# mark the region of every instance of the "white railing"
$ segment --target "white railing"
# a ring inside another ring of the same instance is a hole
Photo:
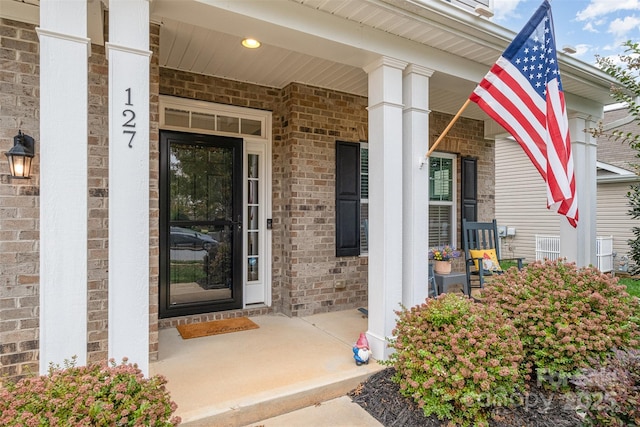
[[[545,260],[543,259],[555,260],[560,257],[560,236],[535,235],[536,260]],[[596,242],[596,246],[597,268],[602,272],[611,272],[613,269],[613,236],[597,237]]]
[[[606,237],[597,237],[596,244],[597,268],[602,272],[611,272],[613,269],[613,236]]]
[[[536,249],[536,260],[542,260],[546,259],[551,260],[557,260],[560,256],[560,236],[535,235]]]

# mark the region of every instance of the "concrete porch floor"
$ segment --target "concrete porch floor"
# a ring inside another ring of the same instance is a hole
[[[368,365],[356,366],[351,350],[360,333],[367,331],[367,319],[357,309],[292,318],[277,314],[250,318],[259,325],[258,329],[187,340],[183,340],[175,328],[161,330],[159,337],[159,360],[151,364],[149,373],[166,376],[172,399],[179,405],[176,414],[181,417],[185,426],[192,427],[227,426],[240,427],[305,408],[343,396],[372,374],[385,368],[372,359]],[[342,425],[380,425],[367,420],[368,414],[357,405],[344,398],[336,404],[355,406],[346,410],[360,421]],[[314,424],[307,413],[300,410],[301,424],[308,426],[337,425],[334,421],[325,424],[318,418]],[[282,420],[275,423],[262,422],[258,425],[298,425],[293,418],[283,424]],[[337,411],[326,405],[325,416]]]

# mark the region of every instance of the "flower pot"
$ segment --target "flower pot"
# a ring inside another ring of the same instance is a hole
[[[447,274],[451,273],[452,267],[452,263],[449,261],[434,261],[434,271],[439,274]]]

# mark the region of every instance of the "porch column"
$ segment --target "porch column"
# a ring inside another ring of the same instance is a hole
[[[109,309],[109,325],[108,336],[109,356],[119,362],[125,355],[147,375],[149,363],[149,120],[149,66],[151,54],[149,50],[149,0],[111,0],[109,4],[109,42],[107,48],[109,67]]]
[[[407,63],[390,58],[384,57],[364,68],[368,74],[369,148],[369,165],[371,172],[369,179],[369,237],[368,338],[375,359],[386,359],[388,352],[386,338],[390,336],[396,322],[395,310],[399,310],[402,299],[402,222],[403,218],[402,187],[402,131],[402,86],[403,70]]]
[[[39,369],[41,374],[46,374],[50,362],[61,364],[75,355],[79,365],[85,365],[87,358],[87,244],[88,170],[87,165],[88,93],[88,56],[90,52],[90,41],[87,37],[87,2],[73,2],[66,0],[41,0],[40,5],[40,26],[37,30],[40,42],[40,140],[36,142],[36,150],[40,152],[40,308]]]
[[[587,129],[596,127],[596,123],[590,119],[591,116],[584,114],[574,114],[569,117],[569,129],[572,140],[572,152],[574,163],[574,170],[578,200],[579,218],[577,227],[573,228],[565,219],[561,219],[560,231],[561,245],[560,257],[566,257],[568,261],[574,262],[580,267],[591,265],[597,265],[596,252],[597,183],[596,178],[597,143]]]
[[[404,104],[403,121],[403,283],[402,302],[407,308],[424,302],[428,295],[427,277],[428,271],[428,168],[425,157],[429,147],[429,79],[434,71],[430,69],[412,64],[405,70],[403,82],[403,98]]]

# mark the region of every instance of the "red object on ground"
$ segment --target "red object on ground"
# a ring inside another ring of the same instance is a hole
[[[356,347],[360,349],[363,348],[369,349],[369,344],[365,333],[360,333],[359,338],[357,341],[356,346]]]

